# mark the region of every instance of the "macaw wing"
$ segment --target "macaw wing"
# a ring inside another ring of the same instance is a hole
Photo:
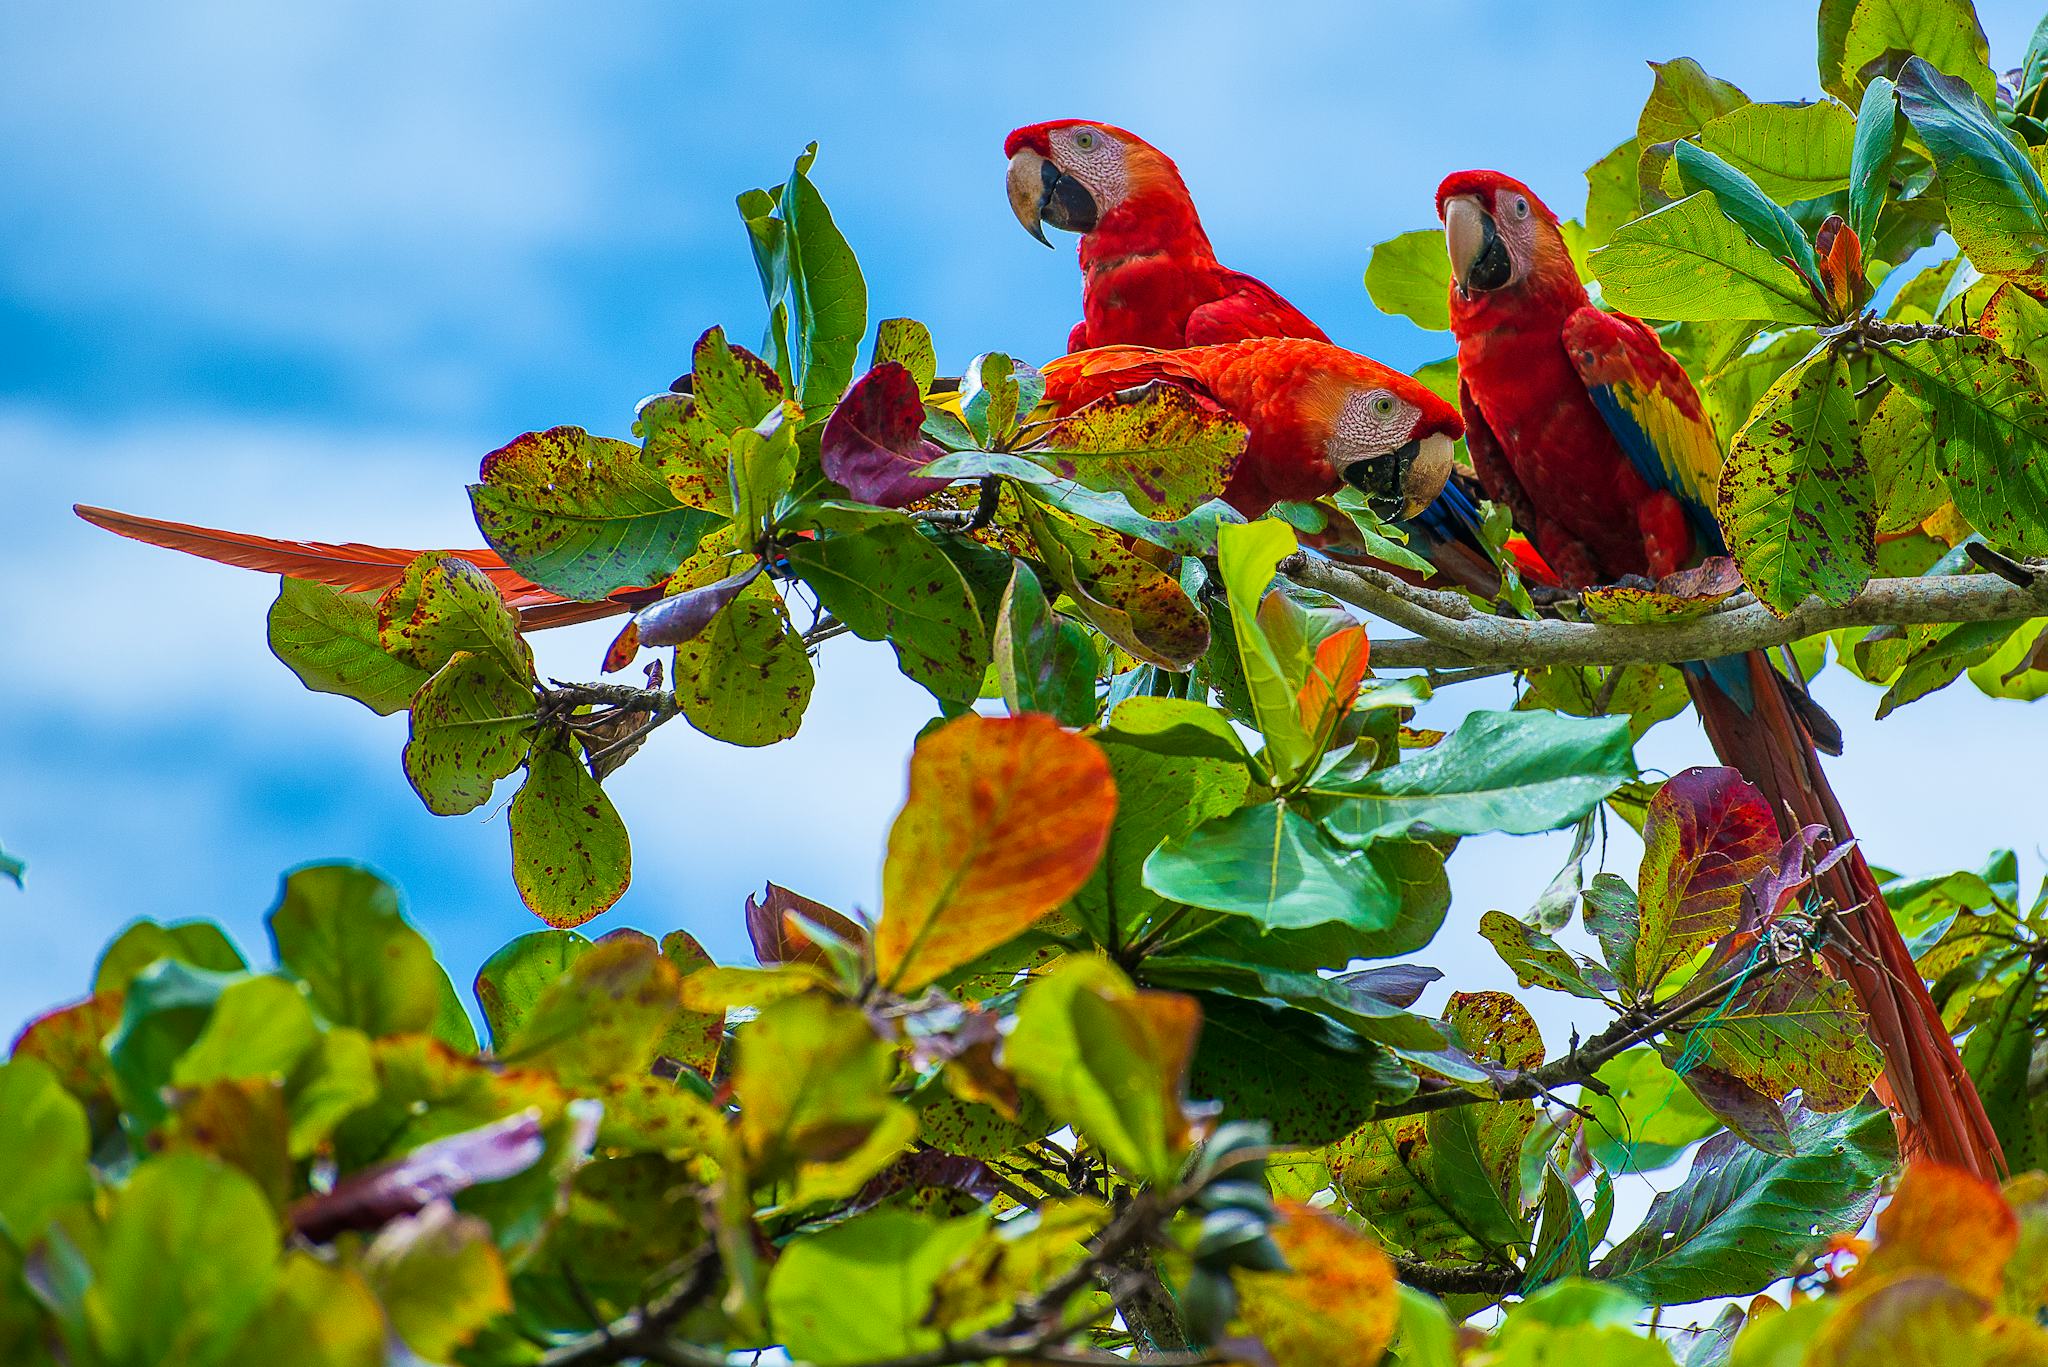
[[[1669,491],[1683,503],[1702,549],[1725,555],[1726,545],[1714,513],[1722,459],[1718,438],[1685,371],[1664,349],[1653,331],[1638,320],[1588,306],[1575,311],[1563,330],[1566,349],[1597,410],[1636,470],[1652,488]]]
[[[1118,345],[1071,353],[1048,362],[1040,369],[1046,383],[1045,396],[1035,416],[1042,418],[1066,415],[1085,405],[1126,390],[1159,381],[1175,384],[1212,403],[1216,401],[1213,391],[1182,353],[1128,345]]]
[[[1239,272],[1224,271],[1220,277],[1221,295],[1189,312],[1184,339],[1187,346],[1200,346],[1267,337],[1289,337],[1329,341],[1324,331],[1264,282]]]

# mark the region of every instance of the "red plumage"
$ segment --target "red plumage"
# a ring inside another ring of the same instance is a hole
[[[1069,351],[1124,344],[1170,349],[1269,336],[1329,340],[1317,325],[1261,280],[1220,265],[1178,168],[1170,158],[1134,134],[1111,125],[1068,118],[1013,130],[1005,142],[1006,157],[1024,150],[1057,160],[1056,134],[1081,127],[1114,138],[1121,148],[1121,179],[1104,172],[1109,183],[1120,183],[1123,193],[1080,238],[1079,261],[1084,276],[1083,319],[1070,333]]]
[[[1327,342],[1303,338],[1258,338],[1238,342],[1174,350],[1119,346],[1072,353],[1044,365],[1047,404],[1060,413],[1129,388],[1157,380],[1188,389],[1234,415],[1248,430],[1248,442],[1222,497],[1246,516],[1259,517],[1277,501],[1310,501],[1334,493],[1340,484],[1337,462],[1362,450],[1345,451],[1341,429],[1347,404],[1362,395],[1385,394],[1404,406],[1401,427],[1381,438],[1385,449],[1434,436],[1456,439],[1462,427],[1456,410],[1412,377]]]
[[[1527,187],[1497,172],[1471,171],[1448,177],[1437,194],[1453,257],[1452,313],[1469,450],[1492,496],[1507,503],[1550,565],[1574,587],[1603,583],[1627,574],[1663,575],[1696,557],[1699,539],[1720,540],[1703,492],[1718,478],[1719,461],[1690,382],[1650,331],[1636,320],[1594,311],[1564,245],[1555,217]],[[1821,891],[1838,906],[1853,945],[1829,950],[1829,963],[1853,988],[1885,1061],[1881,1092],[1893,1109],[1907,1150],[1993,1178],[2003,1169],[2003,1157],[1979,1098],[1859,850],[1822,875]],[[1687,682],[1717,755],[1763,790],[1785,834],[1816,823],[1846,841],[1853,834],[1821,768],[1802,697],[1760,651],[1744,658],[1688,667]]]

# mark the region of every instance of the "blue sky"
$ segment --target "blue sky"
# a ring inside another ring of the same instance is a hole
[[[1079,305],[1070,240],[1050,254],[1016,228],[1001,193],[1001,137],[1013,125],[1075,114],[1131,126],[1178,158],[1225,258],[1276,283],[1342,341],[1405,364],[1442,354],[1445,343],[1373,312],[1358,279],[1373,241],[1432,221],[1431,191],[1446,170],[1488,164],[1520,174],[1563,210],[1582,202],[1582,168],[1631,133],[1653,59],[1689,54],[1760,99],[1815,96],[1810,4],[1038,5],[1023,8],[494,3],[0,7],[0,166],[0,718],[0,845],[30,861],[28,891],[0,887],[0,1031],[83,989],[97,947],[129,917],[217,916],[261,958],[260,918],[285,867],[321,857],[360,857],[392,875],[463,980],[493,945],[535,925],[510,887],[502,811],[442,821],[422,811],[398,769],[404,724],[301,689],[262,644],[273,581],[120,542],[70,518],[73,500],[280,534],[422,546],[474,543],[462,488],[481,454],[523,430],[566,422],[623,435],[635,400],[686,368],[689,343],[712,322],[754,334],[759,305],[732,196],[779,179],[805,141],[823,142],[815,176],[866,264],[874,315],[927,320],[951,364],[991,345],[1038,357],[1058,352]],[[881,845],[926,697],[896,675],[886,648],[842,640],[826,650],[812,713],[795,742],[744,752],[672,726],[610,785],[636,837],[637,883],[604,927],[691,928],[723,959],[744,956],[740,901],[769,877],[846,907],[875,905]],[[2030,807],[1975,773],[2044,761],[2037,714],[1958,688],[1875,726],[1875,694],[1834,671],[1820,691],[1850,732],[1836,780],[1874,858],[1908,870],[1975,864],[1994,845],[2037,846]],[[1451,864],[1459,904],[1431,958],[1468,986],[1507,985],[1470,927],[1487,907],[1526,908],[1563,857],[1558,838],[1473,841]],[[1644,764],[1671,770],[1707,757],[1690,718],[1662,726],[1640,750]],[[543,639],[542,665],[560,677],[591,676],[605,630]],[[2015,62],[2036,15],[2005,3],[1981,7],[1999,59]],[[1507,694],[1475,685],[1434,706],[1436,725]],[[1632,873],[1633,845],[1617,839],[1609,862]]]

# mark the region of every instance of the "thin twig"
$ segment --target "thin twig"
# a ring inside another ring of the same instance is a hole
[[[715,1245],[707,1244],[695,1253],[672,1288],[654,1301],[582,1338],[546,1353],[541,1360],[543,1367],[601,1367],[637,1358],[669,1367],[724,1367],[726,1356],[723,1352],[671,1340],[668,1331],[713,1291],[721,1263]]]

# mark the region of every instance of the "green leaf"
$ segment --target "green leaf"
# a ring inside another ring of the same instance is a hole
[[[1585,245],[1589,251],[1604,246],[1614,238],[1614,230],[1637,214],[1641,196],[1636,189],[1636,166],[1642,162],[1642,143],[1631,136],[1622,146],[1585,168]]]
[[[92,990],[96,993],[121,993],[140,972],[159,960],[169,958],[215,972],[232,973],[247,969],[247,962],[219,926],[210,921],[194,920],[162,925],[145,918],[128,924],[104,949],[95,967]]]
[[[1201,997],[1202,1027],[1189,1087],[1194,1095],[1221,1100],[1229,1114],[1266,1120],[1276,1145],[1327,1145],[1358,1129],[1380,1104],[1404,1100],[1415,1093],[1419,1080],[1387,1047],[1362,1037],[1323,1016],[1302,1010],[1205,992]]]
[[[1296,969],[1341,968],[1356,959],[1385,959],[1413,953],[1431,942],[1441,927],[1451,899],[1442,850],[1426,841],[1395,840],[1378,842],[1370,850],[1383,877],[1392,885],[1400,901],[1393,923],[1373,932],[1335,921],[1297,930],[1269,928],[1252,919],[1230,914],[1205,912],[1187,914],[1166,943],[1177,954],[1235,959],[1241,962]]]
[[[430,673],[385,651],[379,640],[376,594],[344,593],[331,587],[285,577],[266,620],[269,649],[311,691],[331,693],[357,700],[381,716],[404,709]]]
[[[1874,530],[1877,536],[1891,536],[1916,529],[1948,500],[1949,494],[1937,462],[1934,427],[1930,412],[1901,387],[1895,386],[1887,391],[1875,411],[1861,426],[1860,445],[1870,469],[1876,504]]]
[[[1450,268],[1442,231],[1414,229],[1373,247],[1364,276],[1365,287],[1375,306],[1383,312],[1402,315],[1427,331],[1449,331]]]
[[[436,1021],[447,978],[423,936],[403,919],[396,890],[370,870],[355,865],[329,864],[304,867],[289,873],[267,922],[279,964],[304,983],[312,1004],[329,1023],[355,1027],[371,1037],[428,1031]]]
[[[2001,353],[1993,342],[1977,338],[1940,338],[1880,349],[1878,358],[1886,374],[1932,414],[1937,463],[1961,514],[1993,544],[2027,555],[2048,554],[2048,403],[2028,366]]]
[[[180,1057],[200,1035],[225,988],[244,979],[244,975],[209,972],[166,958],[136,976],[119,1000],[119,1023],[104,1041],[115,1084],[130,1126],[145,1131],[161,1122],[168,1112],[162,1094]]]
[[[1807,1107],[1817,1112],[1841,1112],[1859,1101],[1882,1069],[1882,1062],[1850,984],[1803,964],[1782,968],[1731,996],[1733,1003],[1715,1013],[1695,1031],[1673,1037],[1690,1041],[1695,1033],[1705,1034],[1708,1056],[1715,1066],[1751,1090],[1779,1101],[1799,1090]]]
[[[822,420],[850,384],[866,323],[867,293],[858,262],[806,171],[815,146],[801,158],[781,192],[779,204],[789,262],[789,301],[795,336],[793,354],[798,399],[810,420]]]
[[[1958,78],[1987,102],[1995,96],[1995,80],[1988,66],[1988,44],[1970,0],[1822,0],[1819,13],[1819,74],[1822,87],[1846,104],[1855,105],[1873,76],[1873,63],[1892,64],[1903,54],[1917,54],[1937,70]]]
[[[228,984],[222,990],[195,1041],[176,1058],[169,1081],[180,1089],[196,1088],[217,1080],[280,1077],[290,1074],[318,1043],[319,1029],[305,997],[294,985],[279,977],[260,974]]]
[[[815,671],[801,635],[794,628],[782,598],[764,577],[747,584],[701,633],[675,647],[673,682],[678,705],[694,727],[716,739],[743,746],[763,746],[790,738],[798,732],[815,684]]]
[[[527,907],[554,927],[578,926],[612,906],[624,893],[631,880],[631,851],[626,827],[602,786],[575,755],[565,737],[538,745],[528,757],[528,776],[510,805],[509,822],[514,881]]]
[[[1391,767],[1356,776],[1319,779],[1314,791],[1335,799],[1323,824],[1345,844],[1360,845],[1425,827],[1438,834],[1529,833],[1559,828],[1577,822],[1636,773],[1626,718],[1572,718],[1551,713],[1474,711],[1445,740]]]
[[[1145,663],[1176,671],[1188,669],[1208,649],[1208,624],[1177,579],[1132,552],[1116,534],[1094,526],[1015,485],[1018,510],[1049,578],[1073,600],[1077,612],[1118,646]]]
[[[1102,855],[1091,876],[1070,902],[1075,920],[1091,939],[1114,955],[1132,945],[1172,905],[1144,883],[1145,862],[1163,842],[1182,837],[1208,819],[1235,810],[1243,800],[1250,780],[1241,757],[1163,753],[1133,744],[1105,743],[1118,797],[1114,822]],[[1118,708],[1116,720],[1127,720],[1136,703],[1176,701],[1134,699]],[[1113,731],[1099,737],[1107,743],[1125,733]],[[1214,713],[1195,704],[1181,704],[1213,717]]]
[[[276,1214],[255,1184],[237,1169],[189,1151],[161,1155],[141,1164],[114,1201],[99,1247],[91,1254],[91,1283],[86,1304],[101,1363],[123,1367],[220,1363],[268,1298],[277,1275],[278,1245]]]
[[[1688,193],[1702,191],[1711,194],[1722,212],[1735,222],[1755,245],[1762,247],[1775,261],[1790,263],[1811,287],[1821,280],[1812,244],[1798,224],[1748,176],[1703,146],[1683,141],[1675,147],[1674,158],[1680,182]],[[1761,107],[1752,105],[1737,114]]]
[[[958,568],[904,516],[891,514],[862,530],[831,535],[791,545],[786,552],[794,572],[812,588],[823,607],[864,640],[889,640],[904,673],[925,686],[940,702],[960,702],[977,697],[989,662],[989,648],[978,609]]]
[[[1060,475],[1093,490],[1122,494],[1132,508],[1164,522],[1180,519],[1219,495],[1246,444],[1246,429],[1235,418],[1174,385],[1154,384],[1129,399],[1116,396],[1097,401],[1053,423],[1024,455]]]
[[[659,471],[642,462],[641,449],[627,442],[595,436],[578,427],[564,426],[522,435],[483,458],[479,482],[468,487],[477,524],[490,546],[512,567],[549,590],[583,601],[600,601],[616,589],[659,583],[690,555],[705,532],[718,521],[716,514],[680,504]]]
[[[2003,130],[1984,101],[1990,90],[1976,92],[1917,57],[1901,71],[1897,92],[1899,107],[1935,160],[1947,206],[1947,228],[1972,265],[1989,276],[2038,277],[2048,250],[2048,187],[2024,150]]]
[[[996,619],[992,645],[995,667],[1005,702],[1013,713],[1039,711],[1053,716],[1065,726],[1091,725],[1097,714],[1096,679],[1099,666],[1092,638],[1085,628],[1053,613],[1031,568],[1022,561],[1015,561]]]
[[[1700,144],[1753,182],[1762,193],[1783,204],[1812,199],[1838,191],[1848,185],[1857,120],[1844,106],[1831,102],[1807,104],[1760,103],[1743,105],[1711,120],[1699,131]]]
[[[1315,759],[1314,744],[1304,727],[1298,695],[1304,681],[1306,662],[1285,659],[1259,621],[1260,608],[1279,562],[1298,549],[1293,529],[1280,521],[1270,519],[1219,529],[1218,564],[1227,599],[1241,663],[1260,730],[1265,738],[1274,779],[1282,784],[1296,777]]]
[[[1155,1184],[1169,1183],[1178,1174],[1190,1137],[1182,1101],[1201,1013],[1194,1000],[1181,994],[1138,991],[1115,965],[1097,955],[1066,956],[1024,990],[1005,1049],[1006,1061],[1019,1080],[1041,1098],[1055,1117],[1087,1135],[1122,1171]]]
[[[2022,1172],[2038,1169],[2048,1160],[2048,1101],[2036,1101],[2028,1084],[2038,1038],[2033,1019],[2039,986],[2035,973],[2023,971],[1997,999],[1989,1016],[1972,1030],[1961,1053],[1963,1061],[1976,1086],[2011,1171]]]
[[[941,1345],[943,1330],[926,1322],[940,1276],[983,1236],[988,1224],[985,1214],[945,1221],[903,1210],[874,1210],[793,1242],[777,1260],[767,1286],[768,1309],[776,1334],[794,1359],[824,1367],[837,1367],[925,1352]]]
[[[1716,205],[1715,197],[1702,191],[1620,227],[1609,243],[1591,255],[1607,304],[1651,318],[1684,321],[1751,320],[1801,324],[1822,317],[1818,303],[1797,273],[1754,242]]]
[[[1672,61],[1649,63],[1654,75],[1653,88],[1639,117],[1637,136],[1644,149],[1698,134],[1710,121],[1750,102],[1737,86],[1709,75],[1694,59],[1680,58]]]
[[[459,652],[470,652],[490,659],[502,671],[522,679],[533,677],[532,654],[518,634],[518,619],[487,574],[469,562],[445,552],[427,552],[408,564],[401,580],[378,600],[379,642],[385,650],[427,671],[439,670]]]
[[[8,853],[4,848],[0,848],[0,876],[10,880],[19,890],[25,886],[23,877],[26,867],[25,861]]]
[[[566,930],[535,931],[515,938],[496,951],[477,974],[473,990],[488,1026],[494,1051],[504,1053],[517,1038],[545,989],[594,947],[583,935]]]
[[[1401,897],[1372,851],[1347,847],[1285,800],[1273,800],[1209,819],[1182,837],[1166,839],[1144,863],[1144,885],[1166,899],[1250,918],[1269,929],[1303,928],[1335,921],[1366,932],[1389,927],[1400,911]]]
[[[677,500],[689,507],[729,518],[733,511],[730,470],[734,434],[755,428],[781,409],[784,387],[774,369],[745,349],[728,345],[722,329],[714,327],[702,335],[694,347],[690,395],[663,393],[641,403],[632,431],[643,440],[641,462],[661,475]]]
[[[911,374],[920,396],[930,392],[936,375],[936,355],[930,332],[922,322],[907,318],[888,318],[878,324],[872,364],[877,367],[889,362],[901,364]]]
[[[1847,602],[1874,573],[1875,487],[1859,445],[1855,403],[1848,365],[1835,350],[1827,348],[1783,376],[1769,390],[1731,446],[1719,486],[1718,517],[1746,582],[1766,606],[1783,615],[1811,595],[1833,605]]]
[[[1690,1145],[1720,1129],[1720,1121],[1703,1106],[1651,1048],[1634,1048],[1604,1063],[1595,1076],[1606,1090],[1581,1097],[1591,1117],[1585,1132],[1589,1150],[1601,1167],[1620,1176],[1652,1171],[1672,1162]]]
[[[753,544],[772,525],[785,495],[790,491],[800,459],[795,423],[780,409],[756,428],[739,430],[730,436],[730,463],[727,469],[733,507],[732,521],[740,544]]]
[[[1714,1137],[1699,1148],[1683,1185],[1654,1199],[1644,1222],[1601,1261],[1593,1275],[1658,1304],[1679,1304],[1716,1297],[1748,1295],[1774,1282],[1805,1253],[1832,1235],[1856,1230],[1869,1215],[1882,1183],[1897,1163],[1896,1141],[1889,1116],[1881,1107],[1869,1106],[1827,1115],[1788,1110],[1796,1153],[1786,1158],[1752,1148],[1731,1133]]]
[[[569,1087],[611,1084],[622,1074],[634,1075],[652,1063],[660,1040],[679,1009],[678,973],[650,938],[637,932],[620,932],[569,958],[564,970],[544,987],[519,1022],[517,1032],[499,1046],[498,1059],[548,1071]]]
[[[813,992],[776,1001],[738,1031],[732,1087],[742,1102],[738,1130],[753,1181],[786,1183],[790,1204],[852,1195],[914,1137],[916,1115],[889,1091],[896,1067],[895,1051],[877,1036],[860,1009]]]
[[[307,1252],[294,1249],[285,1256],[270,1296],[228,1356],[227,1367],[269,1367],[287,1361],[302,1367],[381,1367],[386,1361],[386,1332],[382,1308],[362,1276],[352,1268],[332,1265]]]
[[[1874,242],[1880,214],[1890,196],[1890,170],[1901,143],[1896,86],[1889,78],[1877,77],[1866,87],[1854,123],[1849,180],[1849,225],[1861,242]]]
[[[1522,986],[1538,985],[1592,1000],[1604,1000],[1606,994],[1593,979],[1603,979],[1611,985],[1612,979],[1576,959],[1542,931],[1500,911],[1493,909],[1481,915],[1479,933],[1492,945]]]
[[[0,1170],[7,1172],[7,1181],[0,1188],[0,1244],[10,1240],[15,1248],[26,1249],[38,1238],[53,1212],[68,1204],[90,1198],[93,1187],[88,1157],[90,1138],[84,1107],[64,1089],[53,1070],[37,1059],[24,1057],[0,1064],[0,1112],[7,1120],[0,1128]]]
[[[512,1309],[511,1288],[489,1225],[477,1217],[458,1213],[447,1203],[433,1203],[416,1215],[404,1216],[385,1225],[363,1255],[361,1270],[385,1311],[392,1332],[414,1355],[431,1362],[450,1362],[492,1319]]]
[[[1365,1039],[1410,1050],[1442,1049],[1446,1042],[1442,1032],[1424,1018],[1399,1007],[1351,982],[1315,973],[1198,956],[1162,955],[1147,958],[1140,969],[1147,985],[1280,1002],[1326,1018]]]
[[[321,1034],[315,1048],[302,1057],[287,1081],[285,1098],[288,1125],[287,1150],[293,1159],[311,1158],[348,1116],[377,1099],[378,1083],[371,1043],[364,1033],[347,1027],[332,1027]]]
[[[1881,720],[1904,705],[1949,685],[1964,673],[1990,659],[2016,632],[2021,624],[2011,621],[1966,623],[1936,628],[1926,639],[1914,642],[1880,701],[1876,716]]]
[[[404,751],[404,767],[409,781],[430,811],[440,815],[461,815],[487,802],[497,780],[514,772],[525,760],[535,719],[535,697],[530,679],[512,676],[497,659],[463,650],[456,653],[416,695],[411,709],[409,738]]]

